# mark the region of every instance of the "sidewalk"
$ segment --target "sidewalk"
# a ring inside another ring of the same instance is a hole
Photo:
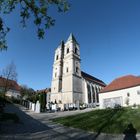
[[[11,111],[11,110],[17,113],[21,120],[21,123],[11,127],[7,128],[7,133],[0,136],[0,140],[32,140],[30,139],[39,140],[37,139],[42,140],[123,140],[123,135],[118,135],[100,134],[98,137],[97,134],[93,133],[86,132],[82,130],[69,127],[62,126],[61,124],[57,124],[51,121],[50,119],[73,114],[79,113],[81,112],[70,112],[72,111],[66,112],[47,113],[43,113],[37,114],[31,111],[27,110],[23,107],[19,105],[14,106],[12,105],[11,105],[7,107],[7,111]],[[86,110],[82,112],[89,111],[87,110]],[[139,139],[140,139],[140,137],[136,137]]]

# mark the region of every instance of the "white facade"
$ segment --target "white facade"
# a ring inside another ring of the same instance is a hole
[[[117,90],[108,92],[102,93],[99,94],[99,98],[100,106],[101,109],[108,107],[113,107],[118,104],[125,107],[125,106],[132,105],[130,106],[136,105],[140,105],[140,85],[138,86],[133,87]]]
[[[21,96],[20,91],[13,90],[9,89],[6,93],[6,96],[11,98],[12,97],[17,98],[15,99],[20,99]]]
[[[65,44],[63,41],[62,41],[57,49],[56,49],[54,58],[53,71],[52,77],[51,92],[51,102],[57,102],[57,103],[63,110],[64,104],[68,104],[87,103],[88,105],[89,101],[91,103],[93,102],[93,98],[90,96],[93,96],[93,92],[95,92],[94,95],[102,89],[103,85],[104,86],[106,85],[101,81],[102,82],[101,84],[97,84],[97,82],[89,81],[85,79],[84,78],[82,75],[81,68],[80,49],[79,45],[76,40],[72,34],[71,33],[68,39]],[[91,92],[92,88],[93,86],[93,90],[95,86],[96,90],[96,91]],[[88,90],[88,85],[90,85],[90,87]],[[97,101],[97,98],[95,97],[96,98],[95,100]],[[91,98],[90,100],[88,99]]]

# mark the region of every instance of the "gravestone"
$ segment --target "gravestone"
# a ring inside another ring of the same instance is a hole
[[[40,108],[41,110],[40,105],[39,101],[38,100],[36,104],[35,111],[36,113],[40,113]]]
[[[29,109],[32,109],[32,102],[29,102]]]
[[[32,111],[35,111],[35,103],[32,103]]]

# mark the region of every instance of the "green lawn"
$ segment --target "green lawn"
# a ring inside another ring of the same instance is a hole
[[[132,123],[134,127],[135,129],[136,127],[137,132],[140,132],[140,109],[123,108],[121,109],[115,109],[97,110],[93,111],[76,115],[60,118],[54,119],[53,121],[64,125],[82,129],[84,130],[98,132],[98,133],[102,132],[109,133],[114,133],[118,134],[119,133],[123,133],[123,132],[129,123]]]

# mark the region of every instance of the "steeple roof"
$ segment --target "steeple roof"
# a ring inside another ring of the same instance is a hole
[[[74,43],[78,44],[78,43],[75,38],[73,34],[71,32],[67,41],[71,41],[71,39]]]
[[[58,47],[58,48],[62,48],[63,50],[64,46],[64,41],[62,39]]]

